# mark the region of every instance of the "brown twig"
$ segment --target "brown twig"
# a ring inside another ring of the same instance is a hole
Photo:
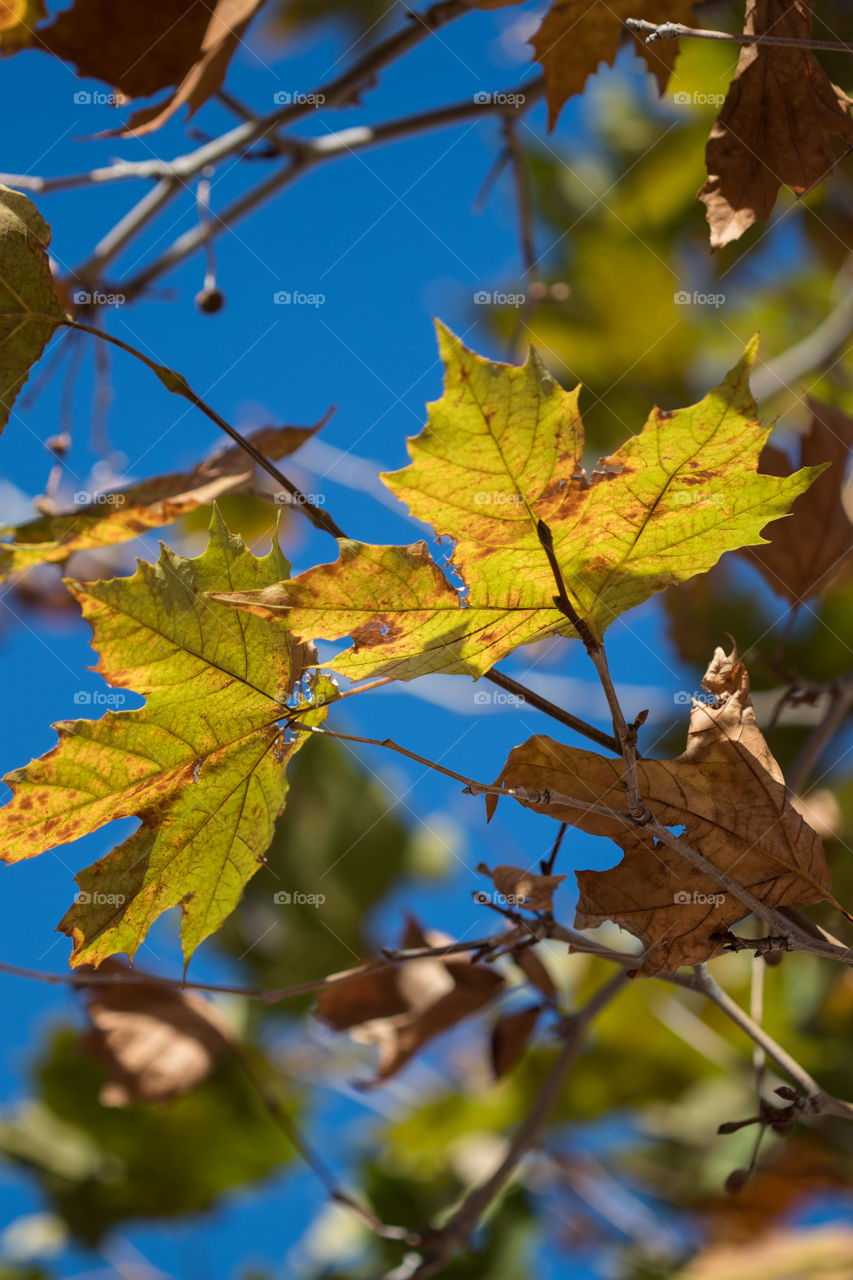
[[[853,45],[832,41],[775,36],[770,34],[731,33],[708,29],[698,29],[674,22],[658,24],[642,19],[627,18],[624,24],[634,33],[646,35],[645,43],[649,44],[660,39],[684,39],[689,38],[719,41],[750,45],[767,45],[832,52],[853,53]]]
[[[517,1131],[501,1163],[491,1176],[468,1194],[463,1202],[440,1229],[423,1233],[422,1262],[412,1274],[420,1279],[433,1275],[445,1266],[456,1251],[463,1246],[487,1207],[509,1179],[525,1155],[536,1142],[543,1126],[560,1097],[566,1081],[583,1045],[586,1030],[598,1013],[618,995],[628,980],[627,974],[620,972],[603,985],[566,1023],[564,1043],[525,1119]]]

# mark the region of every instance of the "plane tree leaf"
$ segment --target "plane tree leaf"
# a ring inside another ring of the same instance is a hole
[[[286,764],[306,735],[285,738],[277,723],[313,652],[272,632],[269,624],[255,618],[242,618],[207,601],[204,593],[218,586],[257,587],[276,580],[287,566],[276,543],[267,557],[256,559],[214,512],[209,545],[203,556],[191,561],[164,547],[157,565],[141,562],[134,577],[70,586],[92,628],[101,659],[96,669],[117,689],[132,688],[148,700],[141,710],[107,712],[102,719],[58,723],[59,745],[45,756],[6,778],[15,796],[0,813],[3,859],[12,863],[73,840],[118,817],[139,816],[142,825],[126,842],[77,876],[81,892],[59,927],[74,940],[72,963],[97,963],[117,951],[133,956],[152,923],[168,908],[181,905],[184,958],[221,924],[239,899],[244,884],[259,868],[287,794]],[[307,723],[323,715],[319,707],[307,713]],[[120,694],[105,697],[120,706]]]
[[[210,504],[224,494],[252,487],[256,466],[241,447],[234,445],[219,450],[188,473],[175,473],[154,477],[125,489],[99,494],[72,512],[48,515],[12,529],[0,530],[0,538],[11,536],[8,542],[0,541],[0,579],[38,563],[63,562],[75,551],[103,548],[124,542],[176,520],[203,505]],[[248,436],[249,443],[270,460],[277,460],[296,451],[318,428],[265,427]]]
[[[781,186],[788,185],[800,196],[832,172],[831,138],[836,133],[853,144],[853,120],[849,111],[853,100],[830,81],[812,50],[804,48],[751,44],[742,47],[737,70],[705,150],[709,178],[698,195],[706,206],[713,250],[739,238],[750,225],[769,216]],[[747,0],[745,34],[771,32],[775,36],[806,41],[812,37],[813,6],[810,0]]]
[[[638,16],[636,0],[556,0],[531,40],[535,57],[544,68],[549,117],[549,127],[553,128],[566,101],[583,90],[589,76],[595,73],[602,62],[612,66],[626,33],[625,19]],[[639,37],[632,37],[634,47],[656,77],[661,93],[668,82],[678,51],[678,40],[662,39],[649,46]],[[642,16],[659,24],[674,22],[690,25],[695,0],[655,0],[644,6]],[[483,9],[497,9],[520,0],[467,0],[472,6]]]
[[[7,423],[16,397],[53,333],[67,318],[51,273],[47,251],[51,237],[50,228],[27,197],[0,184],[0,432]]]
[[[431,559],[424,543],[389,548],[344,541],[339,560],[262,591],[215,593],[215,599],[286,620],[288,630],[301,639],[352,637],[354,646],[332,661],[334,669],[354,679],[379,675],[408,679],[432,672],[482,674],[519,645],[574,630],[554,604],[555,578],[537,532],[541,520],[549,526],[562,575],[577,612],[599,637],[619,615],[667,587],[709,569],[725,551],[761,541],[761,528],[786,512],[793,498],[806,489],[820,469],[803,470],[790,477],[759,476],[756,461],[769,432],[760,426],[748,384],[754,343],[721,385],[691,407],[674,411],[653,410],[643,429],[587,476],[581,465],[584,439],[576,389],[567,393],[551,377],[534,351],[520,369],[482,359],[441,326],[439,332],[446,373],[444,397],[430,406],[427,428],[409,443],[412,465],[382,478],[415,516],[455,542],[452,567],[465,584],[461,593]]]
[[[812,904],[829,893],[830,879],[821,840],[792,805],[780,770],[756,722],[746,667],[718,648],[702,682],[715,701],[693,705],[685,753],[674,760],[640,760],[638,770],[642,795],[659,822],[681,829],[687,842],[768,906]],[[623,860],[609,871],[577,871],[580,892],[576,926],[589,929],[611,919],[638,936],[646,947],[640,972],[644,976],[707,960],[722,951],[725,931],[749,912],[743,904],[643,829],[617,819],[583,811],[557,799],[556,795],[625,812],[624,763],[564,745],[539,734],[511,751],[498,785],[552,793],[549,802],[522,801],[528,807],[594,834],[611,837],[623,851]],[[490,812],[498,800],[489,796]]]
[[[210,4],[197,0],[149,0],[142,6],[127,0],[76,0],[46,23],[35,25],[46,14],[42,3],[20,0],[14,6],[8,36],[4,34],[0,7],[0,50],[10,53],[26,47],[37,47],[75,65],[78,76],[98,78],[117,89],[124,100],[150,96],[174,85],[173,91],[164,100],[133,115],[125,132],[144,134],[158,129],[185,104],[192,114],[219,89],[246,27],[265,0],[217,0]]]

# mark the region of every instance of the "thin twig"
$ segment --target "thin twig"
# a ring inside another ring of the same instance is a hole
[[[494,668],[485,674],[484,678],[519,698],[528,704],[583,736],[618,755],[621,753],[615,738],[600,731],[512,678]]]
[[[544,92],[544,79],[538,78],[509,91],[500,97],[521,97],[525,100],[516,107],[497,101],[479,102],[467,100],[436,109],[410,115],[374,126],[359,126],[313,139],[293,139],[287,144],[290,155],[287,163],[228,205],[205,227],[196,226],[176,239],[157,259],[135,275],[110,288],[132,299],[159,277],[200,248],[207,240],[233,228],[236,223],[316,165],[402,138],[476,118],[526,112]],[[73,273],[80,280],[88,277],[88,263]]]
[[[645,43],[649,44],[660,39],[683,39],[688,38],[710,40],[752,45],[768,45],[809,50],[821,50],[831,52],[853,53],[853,45],[832,41],[775,36],[769,34],[731,33],[708,29],[696,29],[679,23],[669,22],[658,24],[641,19],[627,18],[624,24],[633,32],[646,35]]]
[[[470,1192],[442,1228],[424,1234],[425,1245],[422,1263],[412,1275],[420,1278],[433,1275],[445,1265],[456,1251],[463,1245],[490,1203],[509,1179],[524,1156],[536,1142],[543,1126],[560,1097],[566,1081],[583,1045],[586,1030],[598,1013],[618,995],[629,979],[626,973],[618,973],[607,982],[568,1020],[564,1043],[525,1119],[517,1131],[501,1163],[491,1176]]]
[[[337,538],[344,538],[345,534],[326,511],[316,506],[269,460],[213,409],[191,388],[182,375],[152,360],[138,349],[102,329],[74,320],[69,320],[62,322],[75,329],[89,333],[120,348],[140,361],[153,371],[168,390],[185,398],[220,428],[263,469],[282,485],[285,490],[292,498],[294,503],[317,528]]]

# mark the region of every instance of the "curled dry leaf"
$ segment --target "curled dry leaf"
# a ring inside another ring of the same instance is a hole
[[[736,73],[706,147],[708,179],[698,195],[707,208],[713,250],[739,238],[750,225],[769,216],[781,186],[787,185],[799,196],[828,176],[834,165],[829,141],[835,133],[853,144],[853,120],[850,115],[851,99],[829,80],[812,50],[769,45],[743,45]],[[812,35],[813,7],[811,0],[747,0],[745,34],[771,33],[776,36],[807,41]]]
[[[394,1075],[428,1042],[480,1010],[504,987],[503,978],[493,969],[456,955],[453,960],[430,957],[401,964],[396,968],[367,974],[322,993],[317,1002],[317,1015],[337,1029],[351,1029],[355,1039],[378,1046],[379,1058],[376,1078],[362,1083],[363,1088],[374,1087]],[[434,936],[423,932],[415,921],[409,920],[401,945],[407,948],[441,944]]]
[[[51,237],[50,228],[27,197],[0,184],[0,432],[5,427],[17,395],[54,331],[67,317],[51,273],[47,251]]]
[[[500,1078],[511,1070],[522,1057],[532,1034],[541,1011],[541,1005],[534,1005],[500,1018],[493,1029],[491,1040],[491,1060],[495,1077]]]
[[[770,907],[816,903],[828,893],[831,879],[820,839],[791,804],[780,770],[756,723],[745,665],[718,648],[706,674],[704,686],[717,695],[717,706],[694,704],[685,752],[673,761],[643,759],[637,764],[641,794],[659,822],[683,830],[685,841]],[[705,961],[721,952],[724,932],[749,912],[737,898],[722,892],[715,879],[696,872],[684,858],[629,821],[586,812],[567,801],[599,805],[624,813],[623,763],[537,736],[512,751],[498,781],[504,786],[551,794],[548,799],[524,800],[525,805],[594,834],[611,837],[625,853],[619,865],[607,871],[578,871],[580,893],[575,926],[588,929],[610,919],[640,937],[646,948],[639,974],[647,975]]]
[[[192,992],[181,991],[154,980],[91,987],[86,990],[87,1010],[92,1029],[81,1040],[81,1049],[105,1065],[110,1075],[101,1092],[100,1101],[107,1106],[126,1106],[136,1098],[159,1104],[188,1092],[208,1076],[218,1058],[232,1047],[231,1030],[209,1001]],[[107,961],[101,972],[129,972],[123,964]]]
[[[556,889],[567,877],[566,875],[543,875],[509,865],[500,865],[491,870],[483,863],[476,869],[491,878],[500,896],[508,906],[516,908],[520,907],[532,911],[550,911],[553,907],[553,894]]]
[[[221,449],[190,472],[158,476],[108,495],[109,501],[100,500],[66,514],[50,515],[14,528],[0,529],[0,538],[11,536],[10,541],[0,541],[0,579],[39,563],[64,562],[73,552],[103,548],[124,542],[173,521],[227,493],[252,488],[256,466],[242,448],[234,445]],[[311,428],[265,427],[248,436],[249,442],[270,461],[292,454],[319,429],[320,424]]]
[[[794,604],[823,591],[840,577],[849,576],[853,562],[853,525],[844,504],[846,472],[853,439],[853,418],[836,408],[809,401],[812,418],[808,431],[800,439],[800,464],[806,466],[832,464],[807,491],[795,499],[789,517],[772,522],[764,532],[769,541],[766,545],[749,548],[742,553],[758,567],[773,590]],[[782,477],[792,474],[793,468],[787,454],[773,445],[766,445],[759,458],[759,472]]]

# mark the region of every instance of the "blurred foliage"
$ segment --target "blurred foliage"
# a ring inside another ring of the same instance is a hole
[[[370,935],[370,915],[392,887],[399,889],[407,874],[443,865],[444,849],[424,828],[416,832],[402,823],[395,798],[379,781],[368,776],[345,747],[329,740],[316,738],[309,741],[290,769],[291,792],[261,872],[250,881],[240,904],[211,943],[239,962],[246,984],[275,990],[350,967],[376,949]],[[312,997],[268,1007],[271,1015],[303,1013],[312,1003]],[[290,894],[291,902],[276,902],[276,894]]]
[[[45,1056],[34,1068],[39,1101],[0,1121],[0,1153],[29,1170],[73,1234],[92,1245],[115,1224],[137,1218],[169,1218],[208,1209],[227,1191],[269,1177],[291,1159],[292,1146],[273,1122],[241,1065],[233,1058],[222,1059],[211,1077],[189,1094],[161,1108],[138,1102],[125,1107],[105,1107],[98,1098],[107,1073],[79,1049],[77,1037],[68,1030],[54,1035]]]

